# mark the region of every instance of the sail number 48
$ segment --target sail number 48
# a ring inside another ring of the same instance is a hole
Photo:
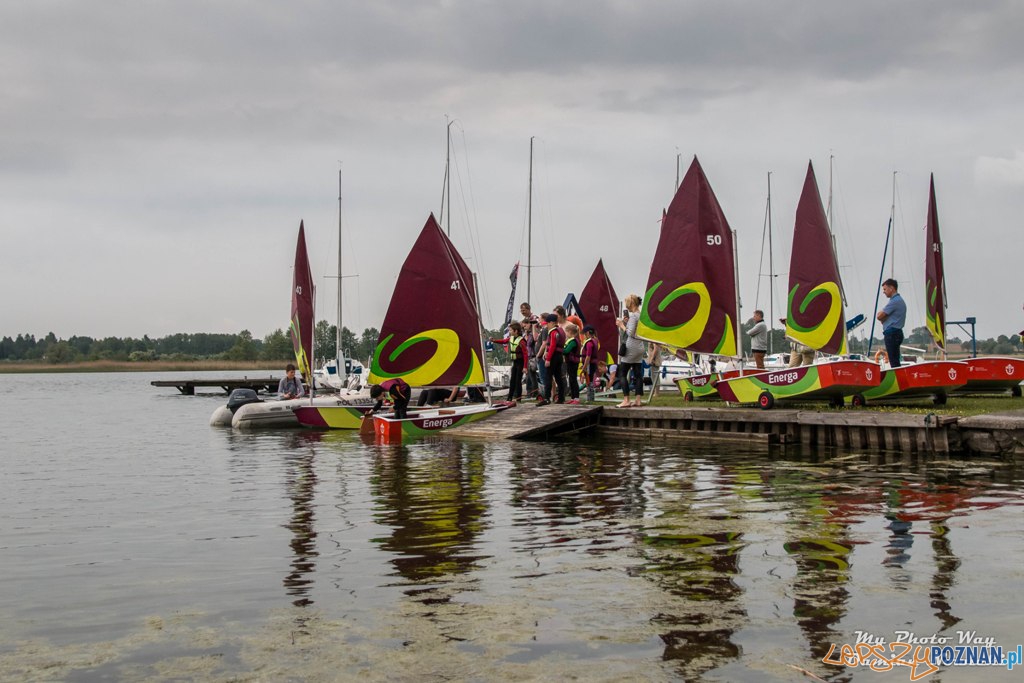
[[[709,246],[720,246],[722,243],[722,239],[721,235],[706,235],[706,241]]]

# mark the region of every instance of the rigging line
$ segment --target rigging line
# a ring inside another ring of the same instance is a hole
[[[488,320],[493,320],[492,302],[488,292],[486,272],[486,265],[483,258],[483,252],[473,192],[466,139],[464,128],[460,124],[459,129],[462,134],[463,154],[465,161],[465,168],[466,182],[463,186],[462,174],[459,170],[458,163],[458,155],[455,155],[456,175],[459,185],[463,213],[467,226],[467,232],[477,268],[475,270],[481,274],[479,278],[481,291],[478,297],[482,301],[487,313]]]
[[[551,214],[551,209],[546,197],[546,188],[550,186],[550,180],[548,162],[545,154],[542,159],[542,166],[544,177],[543,190],[539,192],[538,183],[535,183],[535,195],[540,195],[541,213],[547,218],[543,222],[542,229],[548,260],[551,265],[548,272],[549,276],[549,293],[558,292],[554,297],[558,300],[552,306],[561,304],[564,297],[564,292],[558,291],[561,289],[555,275],[561,272],[558,261],[556,257],[558,252],[553,242],[554,238],[553,234],[555,231],[551,228],[554,224]]]
[[[760,304],[760,294],[761,280],[765,276],[763,272],[764,259],[764,255],[767,238],[767,233],[769,221],[768,213],[770,209],[770,203],[766,202],[765,211],[765,216],[763,222],[761,250],[759,257],[759,267],[755,297],[755,307]],[[772,277],[769,273],[768,278]]]

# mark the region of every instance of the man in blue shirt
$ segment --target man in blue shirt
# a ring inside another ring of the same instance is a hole
[[[883,336],[889,363],[892,368],[899,367],[901,363],[900,346],[904,339],[903,329],[906,315],[906,304],[898,292],[898,284],[896,280],[889,278],[882,284],[882,291],[889,300],[885,307],[877,315],[877,319],[883,323]]]

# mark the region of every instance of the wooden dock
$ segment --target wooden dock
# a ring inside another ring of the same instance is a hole
[[[958,417],[946,416],[858,411],[817,411],[776,409],[771,411],[735,408],[605,408],[600,427],[601,433],[640,436],[656,439],[700,438],[721,441],[738,441],[754,444],[798,444],[811,447],[828,447],[879,450],[896,450],[908,453],[950,453],[951,428],[955,427]]]
[[[256,391],[263,390],[269,392],[276,391],[281,378],[267,377],[261,378],[184,379],[151,381],[151,385],[158,387],[173,387],[179,390],[183,395],[194,395],[197,387],[219,387],[225,393],[230,393],[233,389],[242,388],[250,388]]]
[[[604,409],[601,405],[576,405],[554,404],[537,407],[534,403],[526,402],[498,413],[492,417],[451,429],[452,434],[461,437],[491,439],[542,439],[554,436],[563,435],[596,427]]]

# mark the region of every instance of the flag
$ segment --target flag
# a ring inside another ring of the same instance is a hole
[[[516,262],[510,275],[511,291],[507,306],[506,314],[502,329],[506,331],[512,320],[513,314],[519,267],[519,262]]]

